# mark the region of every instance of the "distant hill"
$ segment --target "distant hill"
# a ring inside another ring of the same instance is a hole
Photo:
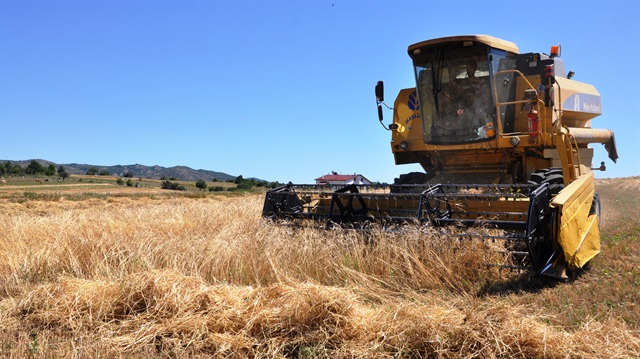
[[[188,181],[196,181],[201,179],[206,181],[210,181],[215,178],[222,181],[234,180],[237,176],[230,175],[226,173],[200,169],[196,170],[185,166],[164,167],[160,166],[147,166],[139,164],[105,166],[97,165],[72,163],[68,164],[60,164],[45,160],[39,159],[35,159],[37,162],[46,167],[52,164],[57,168],[61,165],[65,167],[66,171],[71,174],[86,174],[89,169],[93,167],[97,168],[99,172],[107,172],[111,175],[118,176],[122,176],[126,173],[130,173],[135,177],[147,178],[151,179],[172,178]],[[3,163],[9,161],[14,164],[23,167],[28,166],[32,159],[19,161],[9,160],[0,160]]]

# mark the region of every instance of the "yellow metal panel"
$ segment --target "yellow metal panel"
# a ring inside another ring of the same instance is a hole
[[[394,103],[394,117],[393,122],[398,125],[398,129],[392,132],[393,140],[398,143],[403,140],[412,141],[418,141],[418,143],[424,145],[423,140],[422,119],[418,108],[413,109],[409,107],[409,103],[413,103],[417,98],[415,94],[417,89],[413,88],[408,88],[400,91]]]
[[[557,239],[566,260],[570,267],[579,268],[600,252],[600,237],[597,216],[589,214],[595,191],[593,173],[589,173],[581,176],[569,185],[553,199],[551,206],[559,209],[559,219]]]
[[[592,215],[588,217],[587,222],[588,229],[583,236],[579,247],[575,254],[568,260],[568,264],[572,267],[579,268],[583,266],[600,252],[600,235],[598,223],[598,219],[596,215]]]
[[[414,44],[408,47],[408,51],[411,55],[416,48],[421,48],[421,47],[450,42],[455,42],[474,41],[486,44],[492,47],[508,51],[514,53],[520,53],[517,45],[509,41],[486,35],[462,35],[460,36],[452,36],[433,39]]]

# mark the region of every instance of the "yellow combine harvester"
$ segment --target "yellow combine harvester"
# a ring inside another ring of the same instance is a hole
[[[340,223],[379,222],[415,222],[436,227],[447,225],[478,226],[498,230],[482,237],[498,243],[505,254],[504,267],[534,270],[544,275],[566,277],[566,271],[581,268],[600,251],[599,220],[601,203],[594,189],[593,170],[605,170],[604,162],[597,168],[592,168],[593,149],[589,148],[589,143],[603,143],[612,161],[618,159],[612,131],[591,128],[591,120],[601,114],[601,97],[593,86],[573,80],[573,72],[566,73],[560,57],[560,46],[553,46],[550,53],[520,53],[514,43],[484,35],[437,38],[412,45],[407,49],[415,70],[416,87],[401,90],[394,103],[392,125],[383,124],[384,89],[381,81],[375,86],[379,120],[391,133],[391,148],[397,164],[419,163],[426,172],[402,175],[391,185],[347,186],[335,189],[311,185],[286,185],[269,191],[266,196],[262,217],[273,218],[308,219]],[[448,234],[458,238],[474,235]]]

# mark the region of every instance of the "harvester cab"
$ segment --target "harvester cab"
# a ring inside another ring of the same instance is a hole
[[[375,89],[379,121],[391,134],[391,148],[396,164],[419,163],[425,172],[399,176],[392,185],[345,186],[338,188],[314,185],[286,185],[267,192],[262,217],[352,224],[375,221],[383,223],[413,223],[438,228],[450,225],[485,228],[491,231],[483,234],[446,231],[440,231],[440,236],[499,243],[490,247],[505,255],[497,265],[508,268],[532,270],[545,275],[566,278],[567,271],[581,268],[599,252],[600,239],[599,230],[600,202],[594,188],[593,170],[606,167],[592,168],[593,149],[587,146],[591,143],[603,143],[614,163],[618,159],[612,131],[591,128],[591,120],[601,113],[601,98],[594,87],[571,79],[559,57],[560,46],[553,46],[550,54],[536,53],[520,54],[516,44],[489,36],[473,35],[433,39],[409,46],[408,51],[413,63],[416,87],[400,90],[393,106],[393,123],[384,125],[384,84],[379,80]]]
[[[401,90],[395,101],[393,123],[388,127],[392,132],[391,147],[396,164],[418,163],[422,166],[427,176],[434,177],[431,183],[526,183],[534,172],[553,167],[562,168],[565,186],[581,174],[591,172],[593,150],[587,147],[589,143],[603,143],[613,161],[618,158],[612,131],[591,128],[591,120],[601,114],[601,98],[594,87],[571,79],[572,73],[566,75],[563,61],[559,58],[561,46],[553,46],[549,55],[538,53],[520,54],[516,44],[492,37],[479,35],[440,38],[411,45],[408,50],[414,66],[416,87]],[[376,86],[376,99],[384,98],[382,82]],[[378,100],[379,118],[382,122],[382,101]],[[401,177],[396,183],[407,183]]]

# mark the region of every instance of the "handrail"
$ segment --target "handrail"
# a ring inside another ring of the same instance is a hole
[[[495,103],[496,109],[496,120],[499,134],[503,134],[503,130],[502,121],[500,114],[500,107],[503,106],[518,104],[529,103],[529,100],[520,100],[504,102],[499,102],[497,90],[497,82],[496,80],[497,76],[510,73],[514,73],[522,77],[530,89],[535,89],[533,86],[519,70],[512,69],[514,70],[502,70],[497,72],[493,75],[492,88],[494,97],[496,101]]]

